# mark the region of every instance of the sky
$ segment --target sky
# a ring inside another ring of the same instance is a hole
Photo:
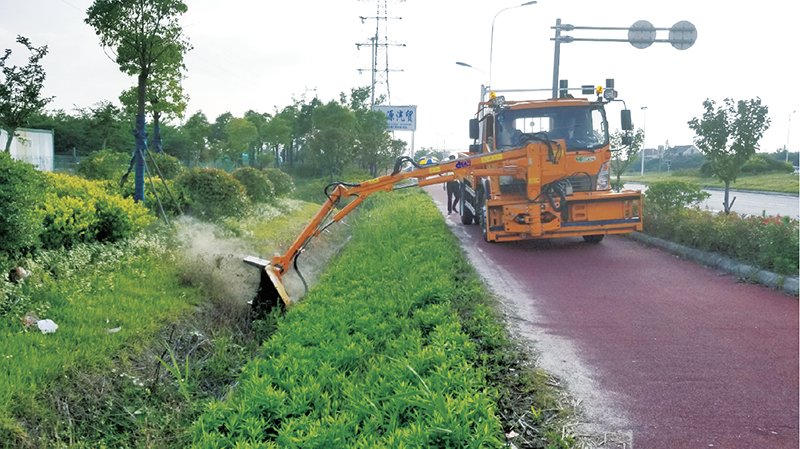
[[[666,42],[640,50],[625,42],[575,42],[561,45],[559,75],[574,88],[584,84],[604,85],[607,78],[614,78],[619,97],[632,112],[635,127],[645,129],[647,147],[691,145],[695,136],[686,123],[703,114],[702,101],[747,100],[759,97],[768,108],[771,125],[760,142],[760,151],[771,152],[788,145],[791,152],[800,149],[800,117],[795,113],[800,99],[797,20],[800,15],[800,4],[783,0],[763,0],[756,2],[709,0],[540,0],[535,5],[518,6],[525,1],[431,0],[379,0],[388,3],[387,37],[393,45],[388,47],[390,104],[417,106],[417,131],[395,131],[395,137],[406,140],[410,146],[453,152],[465,150],[469,144],[468,121],[476,112],[482,83],[497,89],[551,89],[554,63],[554,27],[557,20],[580,27],[629,27],[639,20],[647,20],[657,28],[669,28],[680,21],[692,22],[699,38],[691,48],[679,51]],[[189,10],[180,20],[193,48],[185,57],[187,72],[183,86],[189,97],[187,117],[201,109],[211,121],[226,111],[240,118],[248,110],[271,113],[290,105],[294,99],[317,97],[326,104],[352,88],[370,85],[371,51],[363,45],[376,33],[377,0],[185,0]],[[43,95],[56,97],[46,108],[70,112],[107,100],[119,105],[119,94],[137,82],[121,72],[84,18],[93,0],[0,0],[0,49],[13,49],[11,64],[25,65],[26,49],[15,42],[17,34],[29,38],[34,46],[48,45],[49,54],[41,61],[47,75]],[[561,33],[576,38],[625,39],[627,31],[577,30]],[[619,128],[620,101],[607,106],[611,131]],[[549,96],[549,91],[506,95],[508,99],[538,99]],[[668,31],[658,31],[657,39],[666,39]],[[467,62],[474,70],[454,63]]]

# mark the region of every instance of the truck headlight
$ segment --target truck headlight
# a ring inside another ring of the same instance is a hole
[[[601,166],[599,171],[597,175],[597,178],[595,190],[609,190],[610,174],[610,163],[605,161]]]

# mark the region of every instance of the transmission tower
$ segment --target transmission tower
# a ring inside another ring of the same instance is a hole
[[[372,65],[370,69],[358,69],[359,73],[370,72],[372,76],[371,103],[374,106],[376,98],[384,94],[389,105],[391,103],[389,84],[389,72],[394,71],[403,71],[398,69],[391,69],[388,60],[388,46],[395,46],[405,47],[405,44],[393,42],[388,39],[388,19],[403,19],[400,17],[388,17],[388,6],[389,0],[359,0],[365,2],[374,2],[377,8],[376,17],[370,17],[360,16],[362,23],[374,19],[376,24],[375,33],[367,42],[355,44],[359,50],[363,46],[371,48]],[[400,3],[406,0],[392,0],[392,3]]]

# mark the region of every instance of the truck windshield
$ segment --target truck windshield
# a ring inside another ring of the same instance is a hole
[[[518,109],[507,109],[497,114],[497,139],[498,149],[507,149],[521,146],[527,143],[533,134],[539,133],[539,137],[551,140],[565,140],[568,151],[587,150],[592,150],[601,148],[608,144],[608,135],[607,124],[602,106],[571,106],[569,107],[557,107]]]

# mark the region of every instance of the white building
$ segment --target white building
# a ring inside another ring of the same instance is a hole
[[[33,164],[38,170],[50,172],[54,171],[54,132],[51,130],[41,130],[22,128],[18,128],[16,132],[17,136],[12,140],[10,148],[10,154],[13,159],[20,160]],[[8,133],[4,130],[0,130],[0,151],[4,151],[8,137]]]

